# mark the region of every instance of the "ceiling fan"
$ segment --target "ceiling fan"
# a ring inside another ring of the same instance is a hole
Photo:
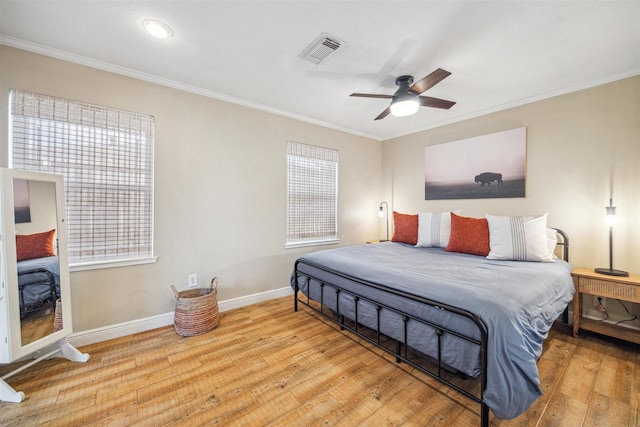
[[[376,98],[392,99],[390,106],[389,106],[373,120],[379,120],[384,118],[390,113],[395,116],[407,116],[415,113],[420,106],[445,109],[451,108],[456,102],[420,95],[424,92],[434,86],[452,73],[439,68],[417,82],[413,84],[413,77],[408,75],[399,76],[396,80],[397,90],[393,95],[353,93],[349,96],[357,97]]]

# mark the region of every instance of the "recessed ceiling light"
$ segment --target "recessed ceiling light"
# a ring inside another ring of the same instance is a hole
[[[146,31],[156,38],[164,39],[172,37],[174,33],[172,29],[166,24],[160,21],[151,19],[147,19],[142,22],[142,24]]]

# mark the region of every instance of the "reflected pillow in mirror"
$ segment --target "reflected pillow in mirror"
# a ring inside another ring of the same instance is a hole
[[[52,256],[56,256],[54,243],[55,233],[55,229],[45,232],[28,235],[16,235],[16,243],[17,261]]]

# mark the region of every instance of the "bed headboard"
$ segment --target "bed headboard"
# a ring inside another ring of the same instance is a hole
[[[551,228],[556,231],[557,243],[557,247],[559,247],[561,254],[560,258],[568,262],[569,260],[569,239],[567,234],[563,230],[556,228]]]

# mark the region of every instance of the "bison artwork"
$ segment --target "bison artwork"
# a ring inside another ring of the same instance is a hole
[[[490,185],[492,181],[496,181],[498,185],[502,186],[503,184],[502,178],[502,174],[498,173],[489,172],[485,172],[475,176],[475,183],[481,183],[481,186],[484,186],[485,184]]]

